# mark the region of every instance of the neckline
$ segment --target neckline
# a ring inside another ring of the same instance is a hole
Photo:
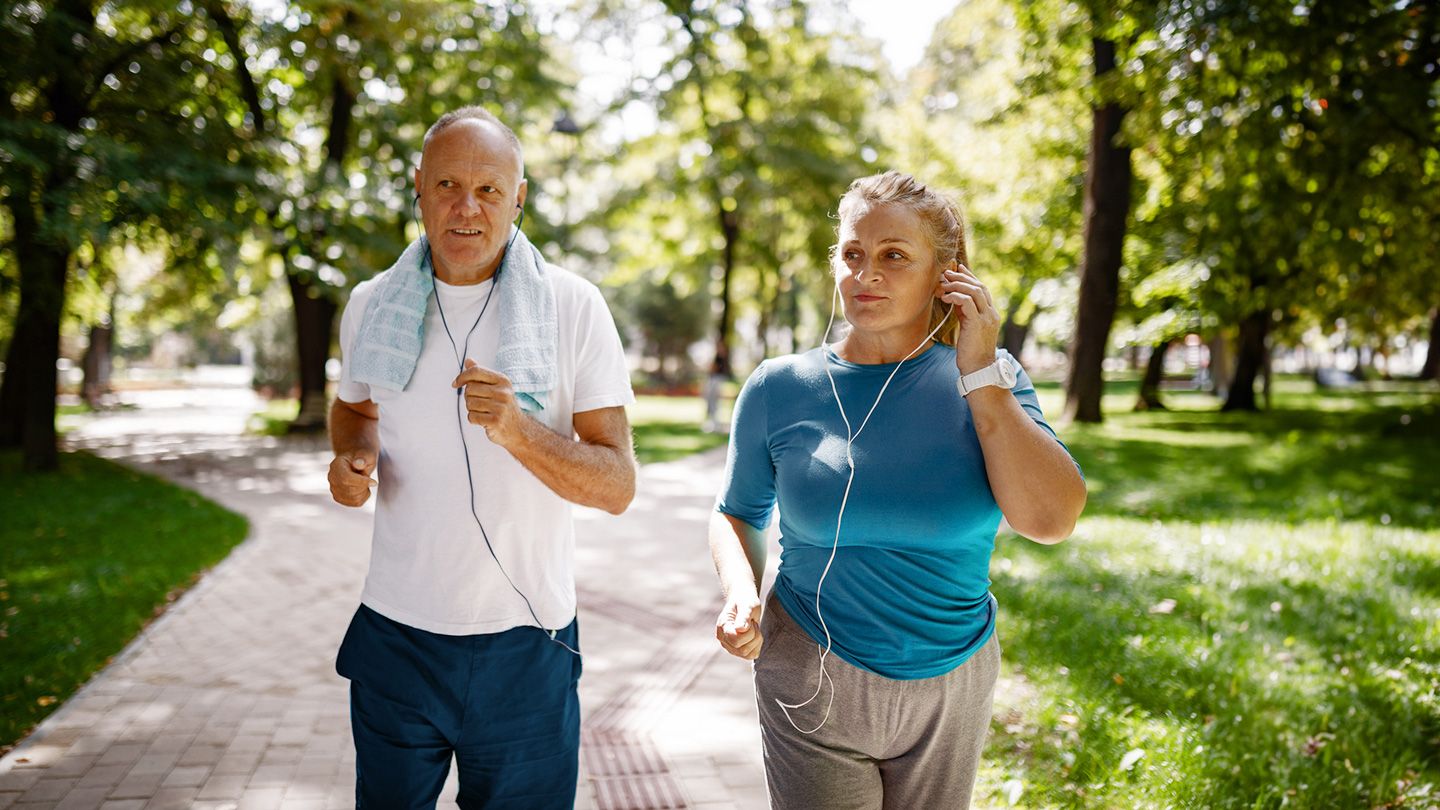
[[[458,285],[445,282],[437,277],[432,277],[437,294],[443,293],[447,298],[470,299],[482,297],[488,293],[495,280],[494,275],[490,278],[473,284]]]
[[[832,344],[822,344],[820,348],[823,354],[822,359],[828,362],[832,362],[838,367],[866,372],[887,372],[893,370],[902,363],[913,365],[920,361],[929,357],[944,344],[932,341],[931,345],[920,351],[906,360],[875,364],[857,363],[843,358],[833,349]]]

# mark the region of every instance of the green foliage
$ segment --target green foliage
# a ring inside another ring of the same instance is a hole
[[[1273,311],[1288,337],[1316,324],[1329,330],[1338,317],[1366,341],[1416,329],[1440,293],[1440,282],[1427,268],[1437,189],[1432,157],[1437,141],[1435,110],[1440,93],[1438,15],[1408,3],[1340,3],[1254,4],[1243,8],[1186,3],[1159,4],[1154,29],[1137,29],[1128,49],[1126,102],[1133,106],[1125,137],[1151,157],[1149,204],[1136,213],[1141,234],[1154,244],[1155,267],[1196,260],[1210,267],[1209,279],[1193,291],[1204,308],[1229,324],[1253,312]]]
[[[1031,324],[1048,302],[1034,291],[1077,267],[1081,246],[1081,200],[1086,138],[1077,136],[1089,130],[1086,82],[1065,39],[1073,38],[1073,11],[1057,6],[1041,21],[1032,6],[1001,0],[977,0],[959,4],[934,32],[923,59],[908,77],[909,93],[898,103],[899,126],[886,130],[901,167],[930,183],[957,191],[969,220],[971,265],[992,290],[1002,310],[1017,324]],[[1062,69],[1074,75],[1074,81],[1059,81]]]
[[[259,128],[250,148],[267,167],[254,194],[267,247],[285,259],[287,270],[320,293],[337,297],[355,283],[389,266],[410,238],[412,186],[424,132],[443,112],[468,104],[482,104],[513,126],[523,142],[545,129],[559,103],[562,86],[550,72],[549,46],[522,4],[477,7],[398,0],[360,4],[293,0],[263,19],[250,19],[236,8],[228,11],[245,56],[245,70],[229,78],[232,85],[242,86],[247,78],[257,89],[255,100],[232,110],[232,119]],[[545,217],[530,215],[525,226],[538,243],[546,239]]]
[[[737,310],[727,317],[752,317],[758,325],[751,346],[766,354],[772,341],[787,335],[794,346],[796,329],[818,334],[830,302],[825,254],[834,237],[830,214],[850,180],[879,170],[879,143],[866,116],[866,101],[878,92],[873,59],[856,58],[865,51],[842,37],[817,35],[808,3],[766,3],[762,14],[756,4],[669,2],[665,10],[673,36],[666,44],[670,57],[658,73],[616,106],[635,101],[652,104],[662,120],[655,132],[626,144],[614,172],[619,188],[601,204],[595,222],[608,234],[611,285],[669,279],[682,296],[704,290],[724,299],[726,227],[732,228],[729,299]],[[628,20],[625,10],[611,9],[610,16]]]
[[[1440,403],[1430,388],[1392,384],[1357,393],[1317,393],[1308,381],[1283,380],[1272,413],[1216,415],[1211,397],[1173,393],[1171,413],[1115,414],[1102,426],[1075,426],[1064,435],[1086,471],[1092,499],[1076,536],[1061,546],[1041,547],[1011,536],[1000,539],[993,567],[1002,641],[1015,674],[1014,689],[998,698],[999,720],[981,786],[996,799],[1015,793],[1024,807],[1192,807],[1235,808],[1423,806],[1440,776],[1434,753],[1440,733],[1440,633],[1440,520],[1432,495],[1440,486]],[[1116,402],[1133,399],[1133,386],[1116,386]]]
[[[52,473],[21,473],[18,453],[3,452],[0,461],[0,581],[0,750],[9,746],[83,684],[168,603],[231,550],[247,533],[246,521],[189,491],[86,454],[63,454],[59,471]]]
[[[682,295],[668,278],[655,282],[630,285],[620,288],[616,297],[617,306],[633,319],[635,330],[642,340],[645,354],[658,360],[658,379],[670,383],[682,382],[693,376],[694,369],[688,354],[688,347],[702,338],[707,331],[710,302],[709,297],[697,291]]]
[[[137,2],[93,12],[83,3],[9,5],[0,21],[7,41],[7,57],[0,66],[0,180],[7,206],[37,206],[37,231],[19,236],[76,249],[138,234],[138,229],[161,229],[188,252],[235,229],[234,204],[251,175],[225,118],[224,72],[213,51],[214,39],[198,17],[169,3]],[[84,43],[77,59],[68,57],[72,41]]]

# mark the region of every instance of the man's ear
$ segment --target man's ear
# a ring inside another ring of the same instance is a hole
[[[518,186],[516,200],[516,207],[519,208],[523,207],[528,194],[528,179],[522,178]]]
[[[421,183],[421,170],[418,166],[414,171],[413,179],[414,185],[414,193],[417,198],[421,196],[422,192]]]

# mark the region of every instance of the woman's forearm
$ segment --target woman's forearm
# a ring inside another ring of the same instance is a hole
[[[728,598],[736,588],[745,588],[757,595],[763,577],[767,553],[764,532],[735,517],[717,511],[712,514],[708,531],[710,548],[723,593]]]

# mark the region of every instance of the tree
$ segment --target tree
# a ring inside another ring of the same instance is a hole
[[[79,0],[9,6],[1,19],[8,56],[0,65],[0,193],[12,225],[9,250],[17,270],[19,294],[14,331],[6,355],[6,374],[0,390],[0,447],[21,447],[27,470],[56,467],[55,400],[60,327],[76,249],[86,242],[105,244],[141,223],[165,229],[176,240],[201,245],[230,229],[232,207],[247,174],[223,121],[224,95],[215,91],[216,67],[206,54],[212,39],[194,17],[166,3],[137,2],[118,7]]]
[[[1427,355],[1419,375],[1419,379],[1440,381],[1440,308],[1431,311]]]
[[[220,0],[207,0],[205,5],[231,56],[251,148],[268,168],[254,194],[271,254],[282,263],[294,310],[301,408],[290,429],[300,431],[324,430],[327,407],[325,367],[331,355],[335,318],[345,291],[363,277],[388,267],[404,246],[411,217],[411,177],[425,129],[444,112],[467,104],[485,104],[524,137],[557,108],[561,86],[546,70],[549,49],[523,5],[499,5],[480,12],[458,5],[395,0],[364,4],[292,0],[268,20],[251,20],[240,6]],[[527,229],[537,242],[546,229],[543,216],[530,216]]]
[[[1382,346],[1394,332],[1416,327],[1437,296],[1428,257],[1434,250],[1435,175],[1437,51],[1440,47],[1435,9],[1419,3],[1251,5],[1236,9],[1178,3],[1164,7],[1160,27],[1138,47],[1136,131],[1146,133],[1143,146],[1162,163],[1177,213],[1170,221],[1183,224],[1191,257],[1210,266],[1210,278],[1199,294],[1204,308],[1239,330],[1235,370],[1224,407],[1231,411],[1257,408],[1253,381],[1267,365],[1271,338],[1292,336],[1304,324],[1329,325],[1339,318],[1360,324],[1372,343]]]
[[[972,264],[1006,313],[1000,343],[1019,358],[1041,307],[1033,293],[1038,285],[1071,273],[1079,258],[1080,207],[1084,167],[1084,147],[1073,136],[1089,108],[1080,87],[1078,66],[1070,64],[1064,21],[1028,19],[1032,9],[1006,0],[975,0],[961,4],[937,26],[923,57],[904,83],[910,90],[886,116],[897,124],[887,130],[899,164],[926,181],[958,190],[969,224]]]
[[[1075,332],[1070,351],[1070,367],[1066,381],[1065,418],[1083,422],[1102,421],[1103,363],[1119,296],[1119,276],[1130,203],[1132,177],[1129,147],[1118,140],[1127,108],[1114,99],[1113,89],[1094,105],[1092,131],[1087,163],[1084,208],[1084,251]],[[1098,35],[1091,37],[1096,85],[1102,88],[1116,67],[1116,42]]]
[[[819,37],[805,2],[767,3],[761,16],[746,2],[698,3],[671,0],[639,13],[661,13],[674,23],[670,57],[655,74],[638,79],[639,91],[616,102],[614,109],[636,100],[654,105],[660,119],[655,131],[625,143],[621,164],[608,170],[619,183],[617,192],[602,202],[594,221],[603,223],[614,263],[611,283],[672,280],[679,291],[712,288],[717,312],[712,330],[717,353],[732,348],[741,307],[755,319],[754,341],[762,355],[769,350],[772,332],[787,333],[793,350],[805,301],[828,308],[831,285],[823,257],[834,238],[830,214],[850,179],[879,170],[865,159],[879,157],[865,120],[865,103],[876,82],[869,66],[849,59],[842,39]],[[624,16],[635,11],[609,7],[607,14]]]

